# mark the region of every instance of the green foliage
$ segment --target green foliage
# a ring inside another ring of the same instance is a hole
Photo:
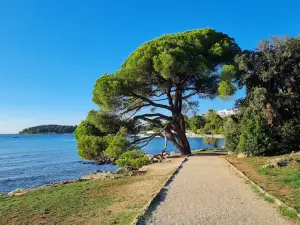
[[[228,151],[237,152],[237,147],[239,143],[240,134],[240,130],[239,125],[237,119],[234,119],[234,117],[227,119],[224,125],[224,130],[225,142],[226,148]]]
[[[39,125],[41,126],[37,126],[26,128],[18,133],[23,134],[40,134],[57,133],[61,134],[66,133],[73,133],[75,130],[77,126],[61,125]]]
[[[265,89],[261,88],[255,88],[249,102],[249,106],[242,110],[242,118],[240,124],[240,128],[241,134],[238,146],[238,152],[242,152],[248,155],[267,155],[271,154],[274,149],[276,142],[272,135],[271,130],[264,117],[264,107],[266,103],[266,96],[265,98],[266,93]]]
[[[222,99],[227,99],[227,98],[235,93],[236,89],[233,83],[231,82],[225,81],[221,81],[219,88],[218,86],[219,97]]]
[[[190,129],[195,133],[197,133],[197,130],[204,126],[205,122],[205,119],[202,117],[197,115],[193,115],[195,116],[188,118],[188,124]]]
[[[159,132],[164,128],[168,137],[183,154],[191,154],[185,135],[175,137],[171,134],[185,132],[185,127],[183,121],[183,113],[195,107],[198,103],[189,99],[196,94],[201,98],[214,98],[218,93],[218,88],[221,80],[226,80],[227,87],[238,76],[237,66],[234,59],[241,50],[229,35],[208,28],[163,36],[147,42],[134,51],[125,61],[119,70],[111,74],[105,74],[96,81],[93,92],[93,101],[100,107],[101,111],[90,111],[86,121],[77,129],[76,137],[82,152],[91,153],[92,157],[96,156],[95,152],[99,151],[99,155],[103,155],[103,148],[99,149],[96,145],[99,140],[89,136],[101,137],[103,142],[104,137],[110,134],[115,136],[111,143],[105,143],[109,146],[105,153],[114,159],[118,158],[123,151],[126,144],[125,138],[117,134],[122,126],[126,127],[130,134],[135,134],[143,122],[149,123],[147,128]],[[191,122],[194,133],[204,124],[200,118],[194,118]],[[90,140],[95,144],[91,144],[92,150],[87,151],[86,140]],[[213,129],[215,133],[222,131],[221,127],[216,125]],[[144,114],[136,112],[140,111],[151,111]],[[225,95],[229,93],[221,92]]]
[[[201,128],[197,130],[197,134],[205,134],[205,132],[203,128]]]
[[[85,120],[83,121],[81,121],[81,122],[77,127],[74,133],[74,135],[77,141],[81,136],[102,136],[104,135],[103,132],[102,132],[93,125],[87,121]]]
[[[183,154],[190,154],[190,149],[186,143],[188,141],[184,135],[176,138],[171,133],[184,133],[186,129],[182,122],[183,114],[193,109],[198,105],[196,101],[191,100],[192,96],[196,95],[200,98],[215,98],[218,94],[218,88],[221,80],[226,80],[228,85],[235,80],[238,74],[237,66],[234,59],[241,50],[234,41],[235,40],[227,35],[209,28],[202,29],[161,36],[142,45],[133,52],[125,61],[119,70],[112,74],[105,74],[96,81],[93,93],[93,101],[100,107],[102,111],[109,114],[109,117],[104,118],[98,115],[99,113],[92,112],[87,120],[103,132],[115,134],[116,130],[112,124],[117,121],[110,116],[112,114],[120,119],[132,119],[133,122],[140,120],[149,124],[148,129],[159,131],[164,127],[165,122],[171,125],[165,131],[170,139],[178,148]],[[192,128],[195,133],[199,127],[196,121]],[[219,127],[215,127],[215,133],[219,132]],[[224,94],[232,94],[234,91],[221,93]],[[135,131],[137,126],[131,126]],[[136,113],[146,111],[150,113]],[[115,125],[123,124],[118,122]],[[164,99],[168,101],[162,101]]]
[[[252,184],[251,187],[252,191],[256,193],[259,193],[260,191],[257,186],[257,185]]]
[[[221,78],[224,81],[231,81],[234,76],[237,72],[237,70],[234,65],[225,65],[222,67]]]
[[[246,97],[242,102],[241,137],[240,136],[239,150],[256,155],[271,155],[287,153],[300,148],[300,110],[299,106],[300,98],[300,40],[295,38],[287,38],[282,39],[274,38],[270,41],[263,41],[256,51],[246,51],[235,59],[239,65],[239,69],[245,73],[241,76],[240,85],[246,85],[247,89],[247,93]]]
[[[274,203],[275,202],[274,198],[264,195],[264,200],[270,203]]]
[[[142,166],[150,164],[151,162],[145,154],[145,153],[140,150],[134,149],[133,150],[125,152],[120,156],[118,160],[115,161],[117,165],[122,166],[129,167],[135,169],[141,168]]]
[[[281,215],[285,217],[287,217],[294,220],[300,220],[298,216],[296,211],[294,210],[289,209],[287,206],[281,206],[279,207]]]
[[[77,139],[78,145],[78,153],[81,158],[88,160],[93,160],[102,161],[106,159],[106,156],[105,151],[108,147],[113,137],[113,136],[110,135],[101,137],[95,136],[90,136],[84,135],[86,136],[81,136]]]
[[[91,110],[88,115],[87,117],[87,121],[91,124],[92,124],[101,131],[105,133],[107,133],[116,134],[119,130],[121,125],[121,121],[120,120],[116,115],[108,113],[103,111],[99,111]]]
[[[213,110],[208,110],[208,111],[205,115],[205,122],[206,122],[204,127],[203,128],[203,132],[205,133],[222,134],[223,130],[223,119]]]
[[[119,158],[124,152],[126,152],[130,144],[126,139],[127,133],[125,128],[121,128],[118,133],[114,136],[110,142],[108,147],[105,151],[105,152],[108,156],[110,158],[114,160]]]
[[[204,137],[204,142],[209,145],[213,145],[216,149],[217,147],[217,139],[213,137]]]

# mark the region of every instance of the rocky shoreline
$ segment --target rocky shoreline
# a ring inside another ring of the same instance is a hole
[[[37,187],[22,189],[17,189],[8,193],[0,193],[0,196],[21,196],[31,191],[45,189],[43,188],[52,187],[56,187],[62,185],[68,184],[76,182],[81,182],[90,180],[107,179],[113,179],[117,178],[122,177],[125,175],[120,173],[119,174],[118,170],[114,172],[110,172],[100,171],[99,169],[99,171],[92,173],[87,174],[78,179],[68,180],[53,182]]]

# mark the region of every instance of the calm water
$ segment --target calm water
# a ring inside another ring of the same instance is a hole
[[[101,170],[102,171],[113,171],[118,167],[111,165],[96,165],[85,162],[78,157],[77,152],[76,142],[73,135],[65,134],[67,135],[20,135],[18,139],[13,139],[13,135],[0,135],[0,193],[9,192],[18,188],[27,188],[40,186],[52,182],[79,178],[83,175]],[[160,138],[156,138],[143,149],[150,154],[159,153],[163,147],[164,143],[164,140]],[[212,146],[203,144],[202,138],[190,138],[191,149],[212,148]],[[169,143],[168,147],[168,151],[176,151],[176,148]],[[218,140],[218,146],[224,146],[224,141],[222,140]]]

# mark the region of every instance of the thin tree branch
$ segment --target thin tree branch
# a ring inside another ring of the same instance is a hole
[[[137,119],[142,119],[146,117],[159,117],[166,120],[170,121],[174,120],[172,118],[164,115],[160,113],[155,113],[151,114],[146,114],[138,115],[134,118]]]
[[[152,105],[159,108],[162,108],[172,111],[170,107],[165,105],[156,103],[145,97],[138,94],[132,92],[131,95],[137,98],[141,99],[146,102],[147,102]]]

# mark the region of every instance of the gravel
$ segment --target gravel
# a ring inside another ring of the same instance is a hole
[[[230,168],[225,163],[219,156],[193,156],[188,159],[170,184],[165,189],[159,200],[151,208],[145,220],[142,224],[148,224],[165,225],[172,224],[184,225],[193,224],[202,225],[206,224],[213,225],[218,224],[227,225],[240,225],[244,224],[263,225],[281,225],[293,224],[280,216],[275,206],[265,201],[258,194],[253,192],[250,185],[246,183],[244,179],[240,177]]]

